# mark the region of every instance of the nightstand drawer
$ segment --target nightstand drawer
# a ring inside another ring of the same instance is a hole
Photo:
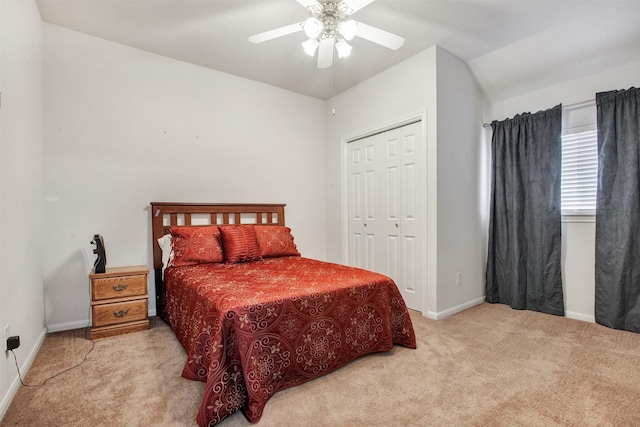
[[[123,298],[135,296],[142,296],[147,294],[147,275],[132,275],[128,276],[97,278],[93,279],[93,291],[92,300],[97,301],[115,298]]]
[[[147,319],[148,303],[146,298],[144,299],[123,302],[94,305],[92,309],[93,328],[97,327],[143,320]]]

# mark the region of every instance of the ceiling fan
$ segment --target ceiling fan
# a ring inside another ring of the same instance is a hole
[[[308,10],[310,15],[308,19],[302,22],[288,25],[251,36],[248,41],[255,43],[261,43],[279,37],[303,31],[309,39],[302,43],[304,51],[311,56],[315,56],[316,49],[318,53],[317,68],[327,68],[333,65],[333,50],[335,46],[339,59],[348,56],[353,48],[346,42],[351,40],[356,36],[386,47],[393,50],[399,49],[404,43],[404,38],[386,31],[348,18],[353,14],[375,0],[295,0]]]

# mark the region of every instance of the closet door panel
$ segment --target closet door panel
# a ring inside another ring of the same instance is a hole
[[[426,264],[426,254],[423,249],[425,214],[422,210],[426,183],[426,158],[421,134],[422,124],[418,122],[348,143],[349,211],[349,264],[388,275],[396,282],[409,308],[422,311],[422,295],[426,286],[422,267]]]

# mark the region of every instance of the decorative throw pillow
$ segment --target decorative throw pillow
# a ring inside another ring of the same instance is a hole
[[[285,226],[269,225],[255,225],[255,230],[262,258],[286,256],[299,256],[301,255],[294,242],[294,238],[291,233],[291,229]]]
[[[182,227],[172,227],[170,230],[172,236],[174,256],[172,266],[182,266],[199,264],[204,263],[219,263],[224,262],[224,256],[220,241],[220,233],[217,226],[186,226]]]
[[[225,258],[227,263],[234,263],[256,261],[261,259],[260,250],[257,240],[254,226],[249,224],[243,225],[228,225],[219,227],[221,234]]]

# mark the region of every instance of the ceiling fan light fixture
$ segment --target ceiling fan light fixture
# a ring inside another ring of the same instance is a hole
[[[324,31],[324,25],[321,21],[314,17],[309,17],[305,22],[303,26],[305,34],[311,39],[316,38]]]
[[[319,45],[320,44],[318,40],[314,38],[311,38],[306,41],[301,43],[304,50],[306,54],[313,57]]]
[[[344,58],[350,55],[352,48],[345,40],[341,38],[336,42],[335,47],[338,53],[338,57],[340,58]]]
[[[336,57],[344,58],[350,55],[352,48],[347,42],[357,37],[377,44],[392,50],[396,50],[403,46],[405,39],[400,36],[370,25],[350,19],[352,15],[376,0],[295,0],[308,11],[308,17],[305,21],[291,24],[250,36],[249,41],[253,43],[261,43],[279,37],[299,32],[304,32],[308,39],[301,43],[305,53],[313,57],[317,55],[317,67],[321,69],[331,67]]]
[[[338,32],[342,35],[344,39],[348,41],[352,40],[355,36],[357,32],[357,22],[353,20],[348,20],[346,21],[342,21],[338,23],[337,28]]]

